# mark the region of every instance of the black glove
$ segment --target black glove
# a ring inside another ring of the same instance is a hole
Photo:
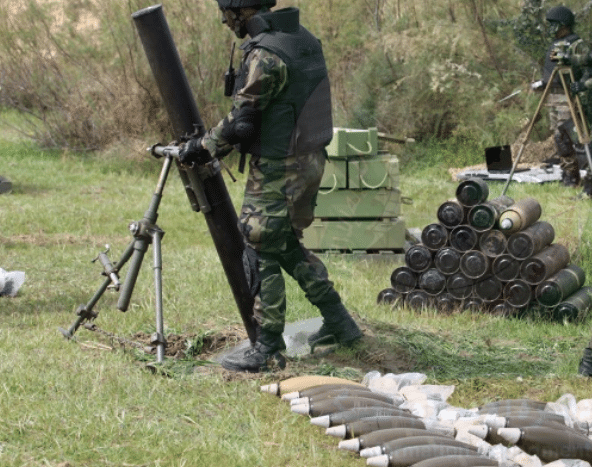
[[[575,81],[570,84],[570,89],[573,94],[577,94],[586,91],[587,89],[584,83],[580,81]]]
[[[190,138],[187,142],[183,144],[179,153],[179,161],[184,165],[203,164],[211,160],[211,156],[208,150],[203,147],[201,138]]]

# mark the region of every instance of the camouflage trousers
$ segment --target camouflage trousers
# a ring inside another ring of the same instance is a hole
[[[250,264],[250,270],[258,272],[259,278],[250,278],[261,282],[255,296],[254,315],[263,330],[270,333],[279,334],[284,330],[286,310],[285,284],[282,270],[295,279],[309,301],[320,309],[340,304],[341,300],[328,277],[327,269],[320,259],[301,244],[302,230],[310,225],[314,219],[314,211],[318,191],[324,168],[325,158],[324,152],[289,157],[283,160],[273,161],[252,157],[239,222],[248,247],[255,251],[256,265]]]
[[[549,117],[550,129],[553,133],[557,154],[560,159],[560,166],[563,171],[567,173],[572,173],[579,172],[579,168],[576,153],[573,147],[573,143],[577,140],[577,135],[575,131],[567,98],[564,92],[552,92],[548,95],[546,104],[549,111]]]

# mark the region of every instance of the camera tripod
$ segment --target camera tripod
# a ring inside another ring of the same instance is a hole
[[[106,278],[94,295],[86,304],[80,305],[76,311],[78,317],[69,329],[59,328],[60,332],[68,339],[72,339],[77,329],[86,321],[92,321],[97,318],[98,312],[94,311],[94,307],[108,288],[112,288],[120,292],[117,307],[122,312],[127,311],[142,262],[150,244],[153,246],[153,264],[155,287],[156,331],[151,337],[151,345],[156,347],[157,362],[161,363],[164,359],[166,340],[164,336],[162,294],[162,267],[161,242],[164,232],[156,224],[158,211],[164,188],[174,157],[173,151],[156,153],[153,147],[152,153],[157,157],[165,157],[156,189],[152,197],[151,202],[142,219],[131,223],[129,229],[133,238],[116,264],[111,263],[107,255],[108,250],[99,254],[92,262],[99,261],[103,267]],[[130,260],[130,265],[123,283],[119,281],[119,270]]]
[[[573,71],[570,66],[559,65],[554,68],[545,88],[535,112],[530,122],[523,142],[515,159],[506,183],[502,191],[501,196],[505,195],[521,157],[524,149],[529,139],[535,123],[544,103],[547,98],[554,80],[558,76],[562,86],[578,136],[578,142],[583,145],[585,150],[588,164],[588,171],[592,170],[592,158],[590,150],[590,132],[579,96],[578,95],[572,96],[570,90],[568,82],[575,82]]]

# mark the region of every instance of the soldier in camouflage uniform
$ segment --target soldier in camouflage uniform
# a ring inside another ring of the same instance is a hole
[[[293,7],[270,12],[277,0],[217,0],[223,15],[223,21],[240,38],[251,36],[241,47],[244,53],[233,94],[233,107],[228,116],[202,138],[189,141],[181,158],[199,158],[199,152],[207,150],[212,156],[223,157],[236,146],[242,154],[250,153],[249,170],[240,217],[240,226],[246,241],[243,263],[255,297],[254,315],[260,326],[256,343],[249,350],[225,358],[221,364],[229,370],[256,372],[267,369],[269,360],[276,359],[282,367],[286,362],[280,353],[285,347],[283,336],[286,308],[285,286],[282,269],[296,280],[310,302],[318,307],[323,317],[323,326],[308,340],[312,344],[331,339],[343,345],[350,345],[361,337],[362,333],[344,306],[328,275],[325,265],[301,244],[302,230],[313,222],[316,199],[326,160],[325,148],[332,138],[331,103],[329,81],[320,42],[299,24],[299,10]]]
[[[562,171],[562,183],[566,186],[578,186],[580,182],[580,173],[576,153],[570,135],[573,124],[567,98],[558,76],[557,75],[551,85],[546,104],[549,110],[550,129],[553,133],[557,152],[560,159],[560,164]],[[549,26],[549,31],[554,35],[554,39],[546,52],[542,80],[533,84],[533,89],[541,90],[546,87],[553,71],[558,63],[555,54],[559,44],[570,44],[580,39],[572,30],[575,23],[575,16],[571,10],[563,6],[552,7],[545,16]]]

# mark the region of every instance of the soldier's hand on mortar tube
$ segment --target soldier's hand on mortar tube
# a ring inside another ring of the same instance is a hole
[[[190,138],[187,142],[182,144],[181,149],[179,153],[179,160],[183,165],[202,164],[208,162],[211,158],[208,150],[203,147],[201,138]]]

